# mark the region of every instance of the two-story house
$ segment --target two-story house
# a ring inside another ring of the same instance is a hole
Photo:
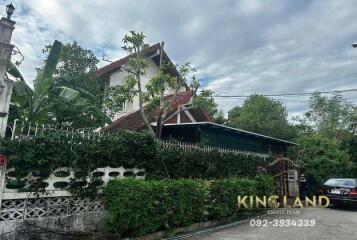
[[[106,130],[113,129],[122,129],[139,130],[145,127],[139,111],[139,101],[138,96],[135,96],[131,102],[125,103],[120,112],[114,116],[112,125],[106,127]],[[104,87],[104,91],[110,87],[123,84],[127,81],[129,73],[123,69],[133,55],[129,55],[121,59],[103,67],[97,70],[97,76],[100,77]],[[148,68],[145,75],[141,76],[141,83],[143,87],[154,75],[158,74],[160,61],[160,44],[158,43],[147,48],[145,52]],[[206,111],[200,108],[186,110],[178,114],[173,114],[167,122],[172,123],[193,122],[212,121],[212,119]],[[181,107],[192,105],[192,91],[184,84],[174,99],[171,99],[172,109],[176,110]],[[163,52],[163,60],[171,66],[168,72],[174,76],[179,77],[179,73],[164,50]],[[167,92],[165,98],[168,99],[172,98],[173,90]],[[151,116],[150,120],[155,122],[155,116]]]
[[[169,91],[166,95],[166,99],[170,100],[173,111],[169,118],[164,124],[161,136],[165,139],[173,138],[181,141],[206,145],[221,147],[265,154],[273,154],[286,155],[287,147],[295,144],[294,143],[280,139],[239,129],[217,124],[213,122],[213,118],[203,109],[198,107],[194,108],[186,108],[192,105],[193,97],[192,91],[186,86],[182,86],[182,88],[174,99]],[[112,124],[104,128],[104,131],[114,131],[126,129],[136,131],[144,130],[146,127],[140,113],[139,108],[138,97],[135,97],[132,102],[129,102],[124,105],[122,111],[114,117]],[[97,70],[97,74],[102,80],[106,88],[122,84],[128,79],[128,73],[123,68],[131,56],[130,55]],[[145,53],[147,57],[148,69],[146,75],[142,76],[142,83],[143,87],[159,70],[160,52],[160,44],[156,44],[149,47]],[[156,116],[155,110],[149,117],[149,120],[155,129]],[[170,72],[173,76],[179,77],[179,74],[175,67],[171,67]],[[166,62],[172,62],[164,51],[162,56]],[[178,110],[183,108],[188,110],[181,111],[177,114]]]
[[[103,67],[97,70],[97,75],[101,78],[104,88],[105,93],[109,87],[117,86],[124,84],[128,77],[129,73],[123,69],[126,65],[132,55],[129,55],[121,59]],[[146,49],[145,54],[147,57],[146,61],[148,65],[148,67],[145,75],[142,75],[141,80],[141,85],[144,87],[151,78],[157,74],[159,70],[160,58],[160,44],[158,43],[151,46]],[[125,103],[123,107],[121,112],[116,115],[113,120],[117,119],[128,114],[133,113],[139,109],[139,100],[138,96],[133,97],[133,101]],[[170,59],[163,50],[163,60],[168,63],[172,66],[169,70],[171,75],[178,77],[179,73],[172,63]],[[181,92],[188,90],[187,86],[182,86]],[[169,95],[170,91],[165,94]]]

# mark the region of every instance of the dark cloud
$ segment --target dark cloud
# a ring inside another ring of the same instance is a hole
[[[199,68],[199,75],[203,80],[205,87],[210,88],[220,94],[281,93],[357,88],[357,51],[350,47],[352,42],[357,41],[357,22],[355,21],[357,6],[353,0],[336,0],[332,1],[316,0],[279,0],[203,1],[185,0],[181,1],[149,0],[135,1],[131,0],[81,1],[64,0],[58,1],[33,0],[29,1],[13,1],[17,9],[14,18],[17,22],[13,42],[24,52],[26,59],[21,67],[28,79],[33,79],[35,72],[34,67],[40,65],[42,60],[41,51],[42,46],[51,42],[56,38],[65,41],[75,40],[86,47],[93,49],[100,56],[104,50],[108,57],[116,59],[124,55],[120,50],[122,37],[129,30],[143,31],[151,44],[164,40],[166,49],[170,56],[178,63],[190,61]],[[295,98],[283,100],[292,115],[305,110],[307,98]],[[238,99],[217,99],[224,112],[243,101]],[[356,102],[356,93],[350,93],[347,97]],[[6,1],[0,0],[2,6]]]

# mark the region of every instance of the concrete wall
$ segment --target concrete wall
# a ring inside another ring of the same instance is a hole
[[[100,239],[100,235],[104,234],[106,211],[98,211],[98,212],[79,214],[80,215],[47,217],[45,218],[29,219],[22,222],[0,222],[0,239],[3,240],[42,240],[49,239],[53,240],[76,239]]]

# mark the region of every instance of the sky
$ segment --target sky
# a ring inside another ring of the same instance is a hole
[[[183,0],[177,1],[159,0],[11,0],[16,9],[12,19],[17,22],[13,34],[12,43],[16,45],[25,57],[20,69],[30,85],[36,74],[35,68],[41,66],[43,62],[42,47],[57,39],[63,42],[76,41],[85,48],[90,49],[101,59],[104,53],[107,59],[116,60],[126,55],[121,49],[123,36],[130,30],[142,31],[147,37],[147,43],[152,44],[165,41],[165,50],[175,63],[182,64],[189,61],[198,69],[197,75],[201,82],[203,88],[212,89],[216,95],[236,95],[293,93],[350,89],[357,89],[357,49],[352,49],[351,44],[357,41],[357,5],[355,0],[203,0]],[[289,97],[278,97],[286,105],[290,118],[307,110],[307,96]],[[243,98],[215,98],[220,107],[225,113],[235,106],[242,104]],[[357,104],[357,91],[343,94],[350,102]],[[5,17],[5,7],[10,1],[0,0],[0,15]],[[107,64],[104,60],[99,66]]]

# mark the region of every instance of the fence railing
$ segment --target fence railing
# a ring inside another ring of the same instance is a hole
[[[34,136],[40,136],[45,134],[49,132],[54,132],[59,131],[67,134],[68,136],[79,135],[83,138],[90,138],[93,136],[100,136],[104,134],[110,134],[108,133],[104,133],[98,130],[91,129],[85,128],[75,128],[66,123],[48,124],[35,124],[30,122],[26,123],[20,122],[16,119],[13,123],[7,126],[7,130],[10,134],[11,140],[16,139],[30,138]]]
[[[167,148],[179,148],[183,150],[198,150],[204,152],[211,152],[215,151],[219,152],[223,154],[228,153],[236,155],[237,155],[257,156],[265,159],[269,157],[271,155],[267,154],[248,151],[244,151],[236,149],[232,149],[221,147],[210,146],[204,145],[200,145],[192,143],[175,141],[165,140],[160,140],[160,144],[164,149]]]
[[[89,139],[93,137],[97,137],[106,134],[111,134],[108,132],[104,133],[100,131],[96,131],[92,129],[78,129],[73,128],[65,123],[55,124],[42,125],[27,123],[29,124],[19,123],[16,119],[13,124],[8,126],[11,132],[11,139],[27,138],[31,138],[32,136],[43,135],[47,132],[56,131],[60,131],[65,133],[69,136],[73,136],[76,135],[85,138]],[[206,145],[200,145],[192,143],[186,142],[182,142],[174,140],[160,140],[160,145],[164,148],[179,148],[183,150],[197,150],[207,152],[217,151],[221,153],[228,153],[232,154],[237,155],[257,156],[266,159],[272,154],[266,153],[261,153],[250,151],[245,151],[237,149],[232,149],[223,147],[219,147]]]

